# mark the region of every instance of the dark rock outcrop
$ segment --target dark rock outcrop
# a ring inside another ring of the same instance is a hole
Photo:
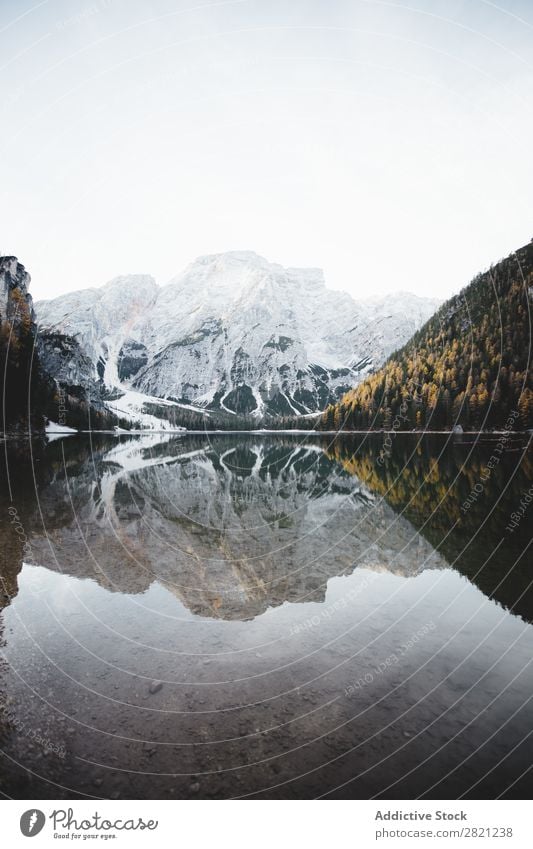
[[[15,432],[19,433],[42,426],[43,418],[40,413],[44,383],[39,372],[38,363],[34,359],[35,325],[32,299],[28,291],[31,278],[21,263],[13,256],[0,257],[0,368],[3,402],[0,415],[2,433]]]

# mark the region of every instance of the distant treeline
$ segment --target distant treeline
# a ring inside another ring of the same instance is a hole
[[[204,411],[189,409],[182,406],[161,405],[154,403],[144,403],[143,412],[166,420],[174,427],[184,427],[190,430],[198,430],[247,431],[261,429],[277,430],[306,429],[312,430],[316,424],[320,415],[311,418],[281,417],[264,416],[264,417],[236,415],[217,410],[208,410]]]

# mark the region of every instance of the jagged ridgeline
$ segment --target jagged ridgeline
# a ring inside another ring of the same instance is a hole
[[[322,270],[311,268],[286,268],[246,250],[199,257],[169,282],[160,286],[150,275],[125,275],[98,287],[74,292],[35,303],[41,337],[58,335],[75,339],[87,363],[64,377],[72,381],[78,373],[89,374],[116,395],[110,407],[143,416],[148,427],[157,419],[188,427],[190,422],[217,427],[243,425],[245,417],[253,417],[251,427],[263,419],[319,414],[329,402],[335,402],[371,368],[377,368],[395,348],[407,341],[437,308],[439,301],[403,293],[368,301],[356,301],[347,293],[327,288]]]
[[[530,429],[533,425],[532,335],[533,289],[533,242],[528,244],[480,275],[456,296],[445,302],[408,343],[390,356],[385,365],[344,396],[340,402],[327,408],[320,421],[322,429],[368,429],[407,430],[416,428],[433,430],[446,429],[459,425],[468,430],[501,429]]]

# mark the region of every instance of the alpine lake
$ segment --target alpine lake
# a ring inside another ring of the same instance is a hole
[[[529,798],[533,788],[533,453],[525,435],[351,435],[341,438],[317,434],[205,434],[118,436],[94,433],[44,442],[4,442],[0,489],[0,791],[13,798],[497,798]]]

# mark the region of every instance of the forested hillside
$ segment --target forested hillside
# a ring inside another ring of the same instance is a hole
[[[532,330],[533,322],[533,243],[529,243],[486,272],[478,275],[465,289],[442,305],[432,318],[418,331],[406,345],[390,356],[384,366],[344,396],[338,404],[327,407],[319,423],[322,429],[369,429],[404,430],[425,428],[430,430],[449,429],[458,424],[469,430],[504,428],[513,424],[514,429],[533,427]]]

